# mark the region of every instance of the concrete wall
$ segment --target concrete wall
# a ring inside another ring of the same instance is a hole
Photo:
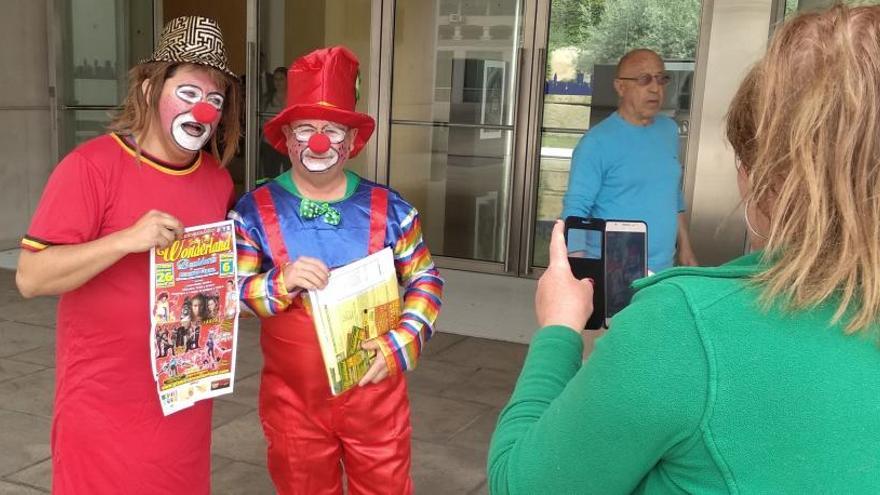
[[[47,5],[46,1],[22,0],[5,0],[0,18],[0,55],[4,68],[0,73],[0,171],[0,249],[14,247],[25,232],[48,176],[54,165],[51,156],[51,127],[49,107]]]

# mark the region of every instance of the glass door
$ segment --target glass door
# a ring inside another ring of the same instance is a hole
[[[551,0],[541,5],[549,10],[546,31],[535,35],[546,41],[547,55],[541,62],[542,89],[534,107],[531,121],[538,131],[533,162],[531,214],[526,216],[526,230],[532,232],[531,243],[523,243],[525,263],[520,268],[525,272],[547,266],[549,238],[553,223],[561,214],[563,196],[567,188],[573,150],[584,133],[616,110],[617,98],[613,85],[617,63],[622,55],[635,48],[650,48],[664,59],[666,71],[672,76],[661,112],[675,119],[679,125],[680,159],[684,167],[689,130],[691,92],[698,37],[701,4],[699,0],[675,0],[664,2],[649,0]]]
[[[393,47],[387,140],[388,182],[420,210],[424,236],[441,266],[527,277],[546,265],[549,234],[554,220],[561,214],[563,196],[567,188],[572,152],[585,131],[615,111],[617,98],[612,85],[616,63],[625,52],[636,47],[652,48],[660,54],[673,77],[662,111],[679,122],[682,161],[688,136],[691,85],[699,29],[700,1],[600,0],[385,0],[392,5]]]
[[[55,56],[53,71],[55,94],[57,160],[81,142],[104,133],[114,110],[123,100],[127,91],[127,68],[151,54],[154,37],[154,7],[152,1],[129,0],[78,0],[74,9],[70,2],[57,0],[53,4],[54,14],[51,20],[56,38],[53,43]]]
[[[508,272],[510,228],[516,181],[517,118],[521,104],[520,91],[524,73],[524,60],[531,55],[531,23],[525,22],[533,15],[534,3],[515,0],[399,0],[394,3],[393,66],[388,154],[388,183],[416,206],[420,213],[425,237],[433,253],[443,265],[499,272]]]
[[[258,15],[257,71],[254,77],[258,82],[254,95],[257,129],[253,130],[258,140],[256,158],[255,184],[270,180],[291,167],[288,157],[279,153],[266,143],[262,134],[262,126],[285,107],[287,67],[297,58],[319,48],[343,44],[358,57],[360,64],[360,97],[356,107],[359,112],[375,114],[372,77],[374,36],[372,25],[373,2],[366,0],[259,0],[257,9]],[[346,167],[370,179],[374,176],[375,136],[364,151],[347,163]]]

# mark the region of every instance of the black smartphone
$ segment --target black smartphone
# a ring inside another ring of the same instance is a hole
[[[625,221],[605,220],[605,293],[606,297],[605,320],[605,325],[610,326],[610,319],[630,303],[633,293],[631,286],[634,281],[647,276],[647,226],[645,222],[639,221]]]
[[[573,275],[579,279],[590,278],[594,280],[593,313],[584,328],[593,330],[601,329],[605,322],[605,278],[604,274],[605,230],[605,221],[600,219],[571,216],[565,219],[565,237],[568,255],[568,259]]]

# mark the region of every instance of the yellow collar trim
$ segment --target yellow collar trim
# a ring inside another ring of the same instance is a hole
[[[21,243],[23,246],[32,248],[38,251],[45,249],[49,246],[29,238],[21,238]]]
[[[176,169],[165,166],[150,159],[142,153],[139,159],[144,163],[160,172],[170,175],[181,176],[190,174],[197,170],[201,164],[202,160],[202,152],[200,151],[196,160],[192,165],[184,169]],[[111,136],[128,154],[137,159],[137,153],[115,133],[110,133]]]

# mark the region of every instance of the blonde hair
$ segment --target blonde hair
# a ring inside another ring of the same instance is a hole
[[[799,15],[778,29],[764,58],[750,71],[733,101],[727,120],[727,136],[746,172],[750,189],[745,203],[755,205],[769,220],[765,257],[770,266],[758,276],[767,303],[781,297],[785,304],[795,309],[810,308],[832,297],[838,301],[834,321],[845,319],[848,334],[864,330],[876,323],[880,312],[880,122],[880,7],[850,8],[840,5],[823,12]]]
[[[148,133],[153,115],[158,115],[158,105],[165,81],[170,78],[183,66],[191,66],[208,72],[214,83],[225,90],[225,100],[223,106],[222,115],[218,128],[211,138],[211,151],[224,168],[237,152],[241,130],[240,120],[242,101],[242,92],[237,80],[215,69],[206,66],[171,62],[150,62],[137,65],[130,69],[128,76],[129,83],[127,95],[120,109],[108,127],[110,131],[125,135],[137,135],[139,140]],[[145,95],[142,87],[145,80],[148,87]],[[140,157],[140,142],[136,142],[137,152]]]

